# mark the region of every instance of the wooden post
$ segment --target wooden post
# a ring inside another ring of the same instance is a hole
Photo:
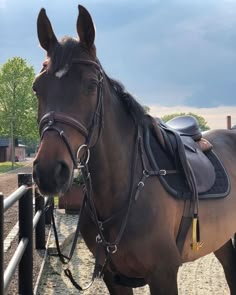
[[[36,190],[35,193],[35,213],[39,212],[37,211],[41,212],[41,215],[38,224],[36,225],[35,232],[35,241],[36,249],[45,249],[45,212],[44,197],[39,194],[38,190]]]
[[[227,129],[231,129],[232,125],[231,127],[231,116],[229,116],[231,115],[227,116]]]
[[[32,295],[33,293],[33,209],[32,186],[32,174],[18,174],[18,186],[26,185],[30,188],[19,201],[19,241],[24,238],[24,239],[28,239],[28,243],[25,251],[20,262],[18,270],[19,278],[18,286],[19,294],[23,294]]]

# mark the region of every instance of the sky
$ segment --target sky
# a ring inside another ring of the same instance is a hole
[[[37,15],[41,7],[45,8],[58,39],[65,35],[76,37],[76,21],[78,14],[77,4],[83,4],[90,12],[96,26],[96,43],[98,57],[108,75],[122,82],[128,90],[143,104],[151,107],[151,113],[158,116],[160,112],[169,113],[176,110],[185,111],[197,110],[198,114],[205,113],[207,121],[213,111],[217,116],[214,122],[209,119],[210,124],[220,128],[219,119],[226,114],[231,114],[236,123],[236,0],[147,0],[143,1],[135,0],[88,0],[79,2],[72,0],[49,1],[43,0],[0,0],[0,64],[6,63],[7,59],[16,56],[23,57],[30,64],[34,66],[37,73],[40,69],[46,53],[39,46],[36,28]]]

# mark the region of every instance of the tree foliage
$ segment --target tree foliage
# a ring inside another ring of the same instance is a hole
[[[183,113],[185,112],[181,113],[175,113],[163,116],[162,118],[161,116],[161,121],[162,119],[165,123],[166,122],[174,118],[174,117],[188,115],[192,116],[196,118],[199,124],[201,130],[204,131],[208,130],[211,128],[207,125],[207,121],[204,119],[205,118],[201,116],[191,112],[187,113]]]
[[[150,107],[146,105],[143,105],[143,108],[147,114],[148,113],[150,112]]]
[[[0,135],[10,137],[13,132],[13,138],[24,138],[28,140],[35,140],[38,136],[37,124],[36,117],[37,103],[32,91],[32,84],[35,74],[33,67],[27,64],[26,61],[19,57],[15,57],[8,60],[0,69]]]

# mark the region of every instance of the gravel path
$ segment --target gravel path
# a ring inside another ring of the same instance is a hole
[[[224,275],[222,268],[213,254],[210,254],[191,263],[187,263],[180,268],[178,275],[178,279],[179,295],[226,295],[230,294]],[[82,293],[78,292],[72,285],[63,272],[62,265],[57,257],[47,257],[46,266],[42,278],[38,294],[43,295],[62,294],[66,292],[66,294],[103,295],[107,295],[109,294],[106,287],[102,281],[96,281],[90,289]],[[78,245],[70,267],[76,281],[77,281],[83,286],[89,281],[93,267],[94,260],[83,242]],[[64,214],[62,210],[57,210],[56,219],[58,230],[59,228],[61,245],[65,239],[64,246],[65,254],[69,247],[71,239],[71,234],[75,228],[77,220],[77,216],[69,215]],[[134,295],[150,295],[148,287],[134,289]],[[54,236],[52,233],[50,247],[55,249],[54,240]]]

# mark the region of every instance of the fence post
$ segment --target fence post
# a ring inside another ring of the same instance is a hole
[[[38,210],[39,212],[40,210],[41,214],[38,224],[36,225],[35,232],[35,241],[36,249],[45,249],[45,212],[44,197],[39,194],[38,190],[36,190],[35,193],[35,212],[36,214]]]
[[[33,294],[33,245],[32,241],[33,231],[33,204],[32,181],[32,174],[18,174],[18,186],[25,185],[30,187],[29,189],[22,197],[19,201],[19,242],[23,238],[28,238],[28,243],[25,251],[19,264],[18,275],[19,273],[19,283],[18,288],[19,294],[25,294],[29,295]]]
[[[4,232],[3,234],[4,230],[4,204],[3,206],[4,197],[2,193],[0,193],[0,295],[3,295],[4,293]]]
[[[50,225],[52,220],[51,219],[51,210],[55,209],[54,208],[54,199],[53,199],[52,203],[48,206],[48,203],[52,202],[51,201],[50,202],[49,197],[45,198],[47,199],[45,203],[46,205],[46,209],[47,207],[45,214],[45,223],[48,225]]]
[[[231,116],[229,116],[231,115],[227,116],[227,129],[231,129],[232,125],[231,127]]]

